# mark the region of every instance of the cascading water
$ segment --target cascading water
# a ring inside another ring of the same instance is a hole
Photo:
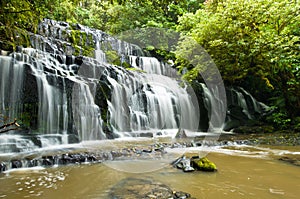
[[[1,117],[6,117],[12,119],[12,120],[15,118],[19,118],[22,111],[22,103],[21,98],[22,100],[23,78],[24,69],[23,67],[23,63],[15,62],[11,57],[1,56],[0,57],[0,75],[1,79],[0,90],[0,103],[1,107],[0,108],[0,112],[3,116]]]
[[[132,55],[130,56],[129,57],[131,66],[135,68],[138,68],[144,71],[149,74],[155,74],[162,75],[170,77],[178,77],[177,71],[173,68],[172,68],[170,64],[162,62],[161,62],[157,59],[155,57],[151,57],[137,56]]]
[[[20,119],[29,130],[26,135],[22,134],[22,139],[29,139],[34,146],[42,147],[55,144],[129,136],[135,136],[141,132],[157,133],[162,130],[175,129],[187,129],[191,131],[198,131],[199,113],[197,103],[187,91],[186,87],[177,80],[176,70],[169,64],[161,62],[155,58],[142,56],[141,50],[137,46],[114,38],[101,31],[92,29],[79,25],[72,25],[62,22],[57,22],[50,20],[45,20],[40,26],[38,35],[31,34],[31,43],[34,48],[26,48],[13,53],[8,56],[0,56],[0,114],[6,117]],[[213,96],[215,91],[211,91],[202,84],[206,109],[210,111],[212,106],[222,105]],[[113,65],[107,63],[113,54],[118,57],[115,61],[123,65],[127,59],[127,64],[141,72],[127,70],[122,67]],[[0,134],[1,146],[7,146],[8,138]],[[216,122],[215,127],[222,127]],[[0,146],[1,153],[8,150],[1,150]],[[32,149],[31,144],[27,146]]]
[[[122,78],[124,82],[119,83],[113,79],[109,79],[113,87],[112,101],[110,105],[111,119],[111,125],[118,131],[157,131],[163,129],[173,129],[184,128],[193,130],[197,130],[197,126],[195,126],[198,112],[192,103],[190,97],[184,89],[180,87],[176,81],[168,77],[152,74],[140,74],[137,80],[135,76],[132,80],[137,82],[130,84],[126,84],[126,79]]]

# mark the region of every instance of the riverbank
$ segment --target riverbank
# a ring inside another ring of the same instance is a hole
[[[170,163],[179,157],[173,154],[174,151],[180,151],[181,156],[187,151],[191,151],[196,150],[201,151],[204,157],[212,151],[219,150],[256,150],[255,147],[263,147],[267,148],[276,146],[279,149],[285,150],[288,145],[291,148],[300,146],[300,133],[293,133],[279,132],[281,133],[247,134],[221,134],[217,137],[213,137],[209,135],[190,138],[185,138],[175,139],[163,137],[149,138],[135,138],[123,140],[109,140],[89,142],[84,142],[79,144],[61,145],[23,153],[7,154],[0,155],[0,173],[11,169],[28,168],[39,166],[46,167],[50,167],[62,165],[97,163],[101,163],[109,161],[136,160],[154,160],[152,159],[166,160]],[[282,154],[273,154],[273,158],[279,160],[298,166],[300,166],[300,154],[285,154],[283,151]]]

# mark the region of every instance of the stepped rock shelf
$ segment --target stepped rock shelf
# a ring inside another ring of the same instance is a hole
[[[174,78],[178,72],[171,65],[158,60],[153,57],[146,57],[138,46],[115,38],[99,30],[92,29],[78,24],[71,24],[46,19],[40,24],[37,34],[28,33],[32,48],[26,48],[18,47],[16,52],[7,53],[3,51],[0,57],[0,111],[1,117],[10,119],[17,118],[23,129],[6,133],[0,134],[0,154],[26,152],[54,145],[76,143],[84,141],[108,139],[146,135],[157,136],[164,136],[177,129],[185,129],[191,132],[208,131],[210,114],[213,107],[222,105],[215,96],[218,91],[209,89],[202,83],[197,83],[193,89],[195,96],[186,87],[182,87],[178,78]],[[227,88],[229,106],[226,122],[229,129],[264,112],[265,106],[257,101],[248,93],[241,88]],[[225,124],[213,128],[221,129]],[[126,70],[131,67],[136,70]],[[224,111],[227,107],[222,107]]]

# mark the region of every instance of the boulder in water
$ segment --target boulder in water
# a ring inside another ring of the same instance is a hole
[[[191,168],[191,163],[190,159],[185,156],[183,156],[179,158],[175,160],[175,161],[171,164],[175,167],[179,169],[181,169],[185,172],[191,172],[195,170],[192,166]]]
[[[205,157],[200,158],[199,156],[196,156],[191,158],[191,166],[196,169],[198,170],[205,171],[209,171],[213,172],[218,170],[217,169],[216,165]]]
[[[187,158],[186,156],[182,156],[171,163],[175,168],[181,169],[185,172],[190,172],[195,170],[208,171],[217,171],[217,169],[216,165],[205,157],[200,158],[199,156],[195,156],[191,158]]]

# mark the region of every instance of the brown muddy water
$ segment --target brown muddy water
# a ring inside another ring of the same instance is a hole
[[[106,163],[72,165],[47,168],[38,167],[30,169],[23,169],[11,170],[4,173],[0,174],[0,198],[52,198],[56,199],[63,198],[71,198],[104,199],[109,198],[109,194],[112,188],[119,182],[124,179],[129,178],[148,179],[153,181],[162,183],[177,191],[183,191],[189,193],[195,198],[216,199],[216,198],[229,199],[238,199],[243,198],[247,199],[300,198],[300,167],[280,161],[279,162],[278,158],[285,155],[294,156],[300,154],[300,146],[295,147],[243,146],[229,147],[193,148],[183,151],[180,149],[169,150],[167,154],[173,154],[165,159],[127,160],[106,162]],[[207,153],[207,157],[217,165],[218,171],[214,173],[207,173],[199,171],[191,173],[185,173],[180,170],[174,168],[169,165],[171,159],[177,157],[183,153],[199,153]],[[119,142],[120,146],[124,143]]]

